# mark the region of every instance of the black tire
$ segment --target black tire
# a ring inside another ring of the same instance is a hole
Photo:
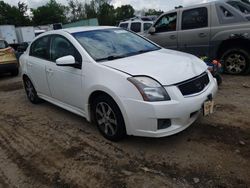
[[[13,76],[18,76],[19,72],[19,69],[17,68],[13,70],[12,69],[11,74]]]
[[[103,136],[107,139],[113,141],[118,141],[125,137],[126,133],[126,130],[124,120],[121,112],[118,106],[112,98],[106,95],[100,95],[94,101],[92,110],[94,121],[98,128],[98,129]]]
[[[38,96],[36,91],[30,79],[28,78],[24,78],[23,80],[26,93],[28,98],[31,103],[36,104],[40,103],[41,101],[41,100]]]
[[[236,75],[248,74],[250,71],[250,53],[246,50],[242,48],[238,47],[240,48],[232,48],[225,51],[222,55],[221,60],[222,58],[224,72],[229,74]]]

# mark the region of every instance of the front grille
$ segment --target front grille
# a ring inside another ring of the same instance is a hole
[[[176,84],[176,85],[180,90],[181,92],[184,96],[191,95],[199,93],[204,90],[209,83],[209,78],[207,73],[205,72],[200,75],[196,77],[186,81]]]

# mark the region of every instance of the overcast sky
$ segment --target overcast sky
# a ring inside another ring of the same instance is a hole
[[[125,4],[129,4],[133,6],[136,10],[140,10],[144,8],[149,9],[149,8],[160,9],[164,11],[170,10],[174,8],[175,6],[182,5],[186,6],[199,3],[202,3],[211,0],[112,0],[112,3],[115,7],[120,6]],[[35,8],[42,5],[47,4],[45,3],[49,1],[47,0],[4,0],[5,2],[13,5],[17,5],[18,1],[25,2],[28,4],[29,8]],[[69,0],[57,0],[57,2],[67,5],[68,1]],[[78,0],[84,2],[87,0]]]

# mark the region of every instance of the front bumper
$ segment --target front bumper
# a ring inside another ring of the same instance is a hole
[[[14,70],[18,69],[19,65],[17,61],[9,61],[11,62],[0,63],[0,73],[5,73],[10,72]]]
[[[218,88],[216,80],[209,73],[210,82],[208,86],[200,93],[194,96],[184,97],[181,93],[179,89],[175,86],[166,87],[166,89],[169,94],[171,98],[171,101],[157,102],[149,102],[141,101],[130,99],[122,99],[123,105],[126,113],[124,117],[127,131],[129,135],[141,136],[150,137],[160,137],[169,136],[177,133],[182,131],[191,125],[198,117],[201,111],[203,104],[207,100],[209,95],[215,96]],[[158,119],[171,119],[171,126],[165,129],[158,129]]]

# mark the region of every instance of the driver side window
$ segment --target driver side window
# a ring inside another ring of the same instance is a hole
[[[164,32],[175,31],[176,31],[177,21],[177,14],[176,12],[174,13],[167,14],[163,16],[159,19],[155,25],[156,33]]]
[[[56,60],[57,59],[65,56],[72,55],[75,59],[78,64],[80,64],[82,63],[82,59],[80,54],[73,45],[72,43],[71,43],[65,38],[61,36],[57,35],[53,36],[52,37],[51,42],[50,59],[55,62]]]

